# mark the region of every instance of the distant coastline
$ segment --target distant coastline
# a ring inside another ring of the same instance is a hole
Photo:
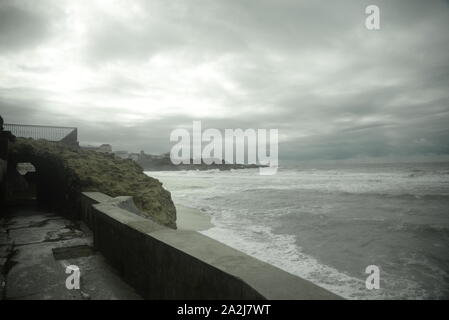
[[[180,164],[176,165],[172,163],[169,153],[167,153],[160,155],[148,155],[142,152],[141,152],[137,158],[133,159],[135,161],[146,171],[168,171],[191,170],[212,170],[217,169],[221,171],[223,170],[240,169],[250,169],[254,168],[267,167],[263,165],[251,164],[233,164],[227,163],[223,160],[219,159],[208,159],[214,162],[210,164],[205,163],[203,158],[200,164],[194,164],[192,158],[189,164]]]
[[[203,164],[181,164],[177,165],[171,164],[155,164],[139,163],[145,171],[171,171],[194,170],[215,170],[217,169],[221,171],[229,170],[242,169],[250,169],[264,167],[264,166],[253,164],[246,165],[244,164],[210,164],[210,165],[202,163]]]
[[[215,170],[217,169],[221,171],[235,169],[254,169],[268,167],[267,165],[251,164],[238,164],[228,163],[224,160],[211,158],[207,159],[210,164],[206,163],[202,158],[201,163],[197,164],[194,163],[193,159],[190,159],[189,164],[173,164],[170,158],[170,153],[164,153],[159,155],[147,154],[143,151],[139,153],[131,153],[124,150],[112,151],[112,146],[109,144],[103,144],[99,146],[83,145],[81,149],[107,154],[113,154],[116,158],[132,160],[141,166],[144,171],[169,171],[192,170]]]

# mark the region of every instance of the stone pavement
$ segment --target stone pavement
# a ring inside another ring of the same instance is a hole
[[[25,208],[19,209],[15,208],[9,212],[0,219],[0,299],[135,299],[142,299],[131,287],[122,281],[116,271],[108,265],[101,254],[93,250],[91,232],[83,223],[68,220],[55,214]],[[73,272],[67,274],[65,268],[70,265],[78,266],[81,274],[80,281],[80,289],[74,289],[70,290],[66,288],[66,280]]]

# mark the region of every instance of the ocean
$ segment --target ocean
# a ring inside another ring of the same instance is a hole
[[[257,169],[222,171],[181,171],[147,172],[150,176],[159,179],[170,192],[175,203],[200,210],[211,217],[214,227],[201,233],[255,257],[308,280],[348,299],[449,299],[449,163],[343,164],[303,164],[282,168],[274,176],[260,176]],[[367,277],[366,268],[369,264],[380,268],[380,289],[367,290],[365,283]]]

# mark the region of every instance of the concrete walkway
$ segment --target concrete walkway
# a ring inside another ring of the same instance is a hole
[[[142,299],[135,291],[120,279],[119,275],[105,261],[101,254],[93,250],[91,231],[81,223],[68,220],[54,214],[30,209],[14,209],[9,212],[0,221],[0,299],[135,299]],[[81,274],[80,283],[80,289],[74,289],[70,290],[66,288],[66,278],[71,275],[66,273],[66,268],[69,264],[78,266]]]

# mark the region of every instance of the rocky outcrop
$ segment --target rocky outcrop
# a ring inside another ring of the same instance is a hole
[[[85,191],[95,191],[102,192],[113,197],[125,195],[132,196],[140,214],[168,227],[176,228],[176,210],[169,192],[163,188],[161,183],[156,179],[146,176],[139,165],[131,160],[116,159],[112,154],[104,154],[47,141],[19,138],[11,146],[9,154],[10,168],[15,169],[15,164],[21,162],[30,162],[36,167],[37,179],[37,197],[40,202],[50,206],[54,209],[76,215],[80,205],[80,192]]]

